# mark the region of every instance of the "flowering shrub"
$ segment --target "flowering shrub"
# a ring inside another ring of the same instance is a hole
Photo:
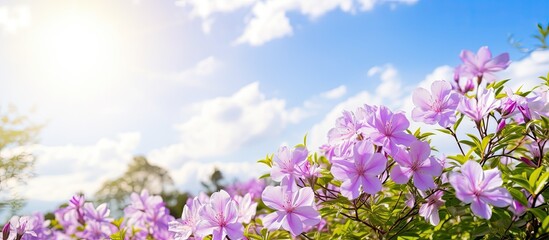
[[[545,82],[533,89],[511,90],[506,86],[507,80],[499,81],[494,73],[506,69],[510,63],[508,53],[493,57],[488,47],[481,47],[476,54],[465,50],[459,55],[464,63],[456,68],[453,81],[438,80],[432,83],[430,90],[419,88],[413,92],[414,109],[410,112],[412,120],[439,127],[436,132],[409,131],[410,121],[403,112],[394,112],[384,106],[365,105],[353,111],[344,111],[328,134],[328,142],[317,152],[310,153],[305,142],[294,147],[281,146],[276,153],[258,161],[270,167],[271,172],[261,177],[271,180],[276,186],[265,186],[265,182],[256,180],[232,185],[209,196],[201,194],[187,201],[182,216],[170,216],[160,196],[151,196],[145,191],[133,194],[122,218],[113,220],[106,204],[96,206],[75,195],[66,207],[55,210],[55,220],[45,220],[41,214],[20,217],[14,216],[3,228],[3,239],[275,239],[290,238],[323,239],[393,238],[400,237],[447,239],[457,236],[464,238],[549,238],[549,210],[545,201],[549,196],[549,156],[546,144],[549,138],[549,76],[541,77]],[[459,154],[438,152],[430,138],[436,133],[445,135],[456,144]],[[459,127],[466,122],[472,123],[474,128]]]

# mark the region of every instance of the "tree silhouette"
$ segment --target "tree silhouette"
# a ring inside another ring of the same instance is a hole
[[[14,194],[13,189],[20,185],[25,184],[26,180],[34,175],[32,171],[35,161],[35,156],[28,152],[28,146],[35,143],[39,132],[42,126],[31,123],[27,117],[18,113],[15,107],[9,106],[5,112],[0,110],[0,212],[8,208],[12,214],[23,206],[25,200]]]
[[[174,183],[167,170],[161,167],[152,164],[143,156],[135,156],[128,166],[128,168],[123,175],[115,179],[105,182],[100,189],[95,195],[96,200],[98,201],[111,203],[112,209],[117,209],[122,210],[130,196],[134,192],[139,193],[143,190],[147,190],[151,194],[159,195],[160,194],[165,194],[172,189]]]

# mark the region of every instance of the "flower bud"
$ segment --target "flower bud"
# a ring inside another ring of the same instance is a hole
[[[521,157],[520,160],[527,165],[533,167],[537,167],[537,165],[528,158],[526,157]]]
[[[7,240],[9,236],[10,232],[10,227],[11,225],[9,221],[8,223],[4,225],[2,232],[2,238],[3,240]]]
[[[506,121],[503,119],[501,119],[501,120],[497,127],[497,133],[501,132],[505,127],[506,125]]]

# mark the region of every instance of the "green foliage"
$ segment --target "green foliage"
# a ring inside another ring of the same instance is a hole
[[[168,190],[172,187],[173,181],[167,170],[152,164],[143,156],[135,156],[128,166],[126,172],[119,177],[105,182],[95,195],[97,202],[111,202],[111,209],[117,210],[122,210],[125,206],[131,194],[135,192],[139,193],[143,190],[148,190],[150,194],[163,194],[163,196],[169,196]],[[173,194],[178,195],[178,192],[173,192]]]
[[[7,208],[12,214],[23,205],[24,200],[13,193],[13,188],[20,185],[24,184],[28,179],[34,175],[32,171],[35,161],[35,156],[28,152],[27,147],[36,142],[38,134],[42,126],[33,123],[25,116],[18,113],[15,107],[11,106],[5,111],[0,110],[0,152],[4,154],[0,154],[0,212]]]

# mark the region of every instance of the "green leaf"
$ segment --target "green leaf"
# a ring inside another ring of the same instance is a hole
[[[549,230],[549,215],[547,218],[546,216],[542,223],[541,232],[539,233],[547,233]]]
[[[435,130],[449,135],[453,135],[451,131],[447,129],[435,129]]]
[[[453,127],[454,132],[455,132],[462,121],[464,117],[464,116],[462,113],[456,122]]]
[[[267,173],[262,175],[258,178],[261,179],[262,179],[270,177],[270,173]]]
[[[529,191],[530,192],[532,192],[531,189],[529,182],[522,176],[520,175],[513,175],[515,176],[510,176],[509,179],[523,188]]]
[[[546,173],[543,173],[536,183],[535,191],[534,189],[535,194],[539,194],[543,188],[544,188],[546,184],[549,179],[549,172],[544,172]]]
[[[516,188],[512,188],[508,189],[513,198],[514,199],[518,200],[523,206],[528,206],[528,201],[526,197],[523,192],[522,192]]]
[[[485,151],[486,150],[491,138],[491,136],[487,136],[485,137],[484,137],[482,141],[480,150],[484,153]]]
[[[533,190],[537,187],[536,186],[537,181],[541,174],[541,172],[543,169],[543,167],[542,167],[535,169],[530,176],[528,181],[532,191]],[[535,194],[535,192],[531,193],[534,194]]]
[[[541,209],[539,208],[531,208],[527,210],[531,212],[532,212],[535,217],[536,215],[536,219],[537,217],[539,221],[543,221],[547,217],[547,213]]]

